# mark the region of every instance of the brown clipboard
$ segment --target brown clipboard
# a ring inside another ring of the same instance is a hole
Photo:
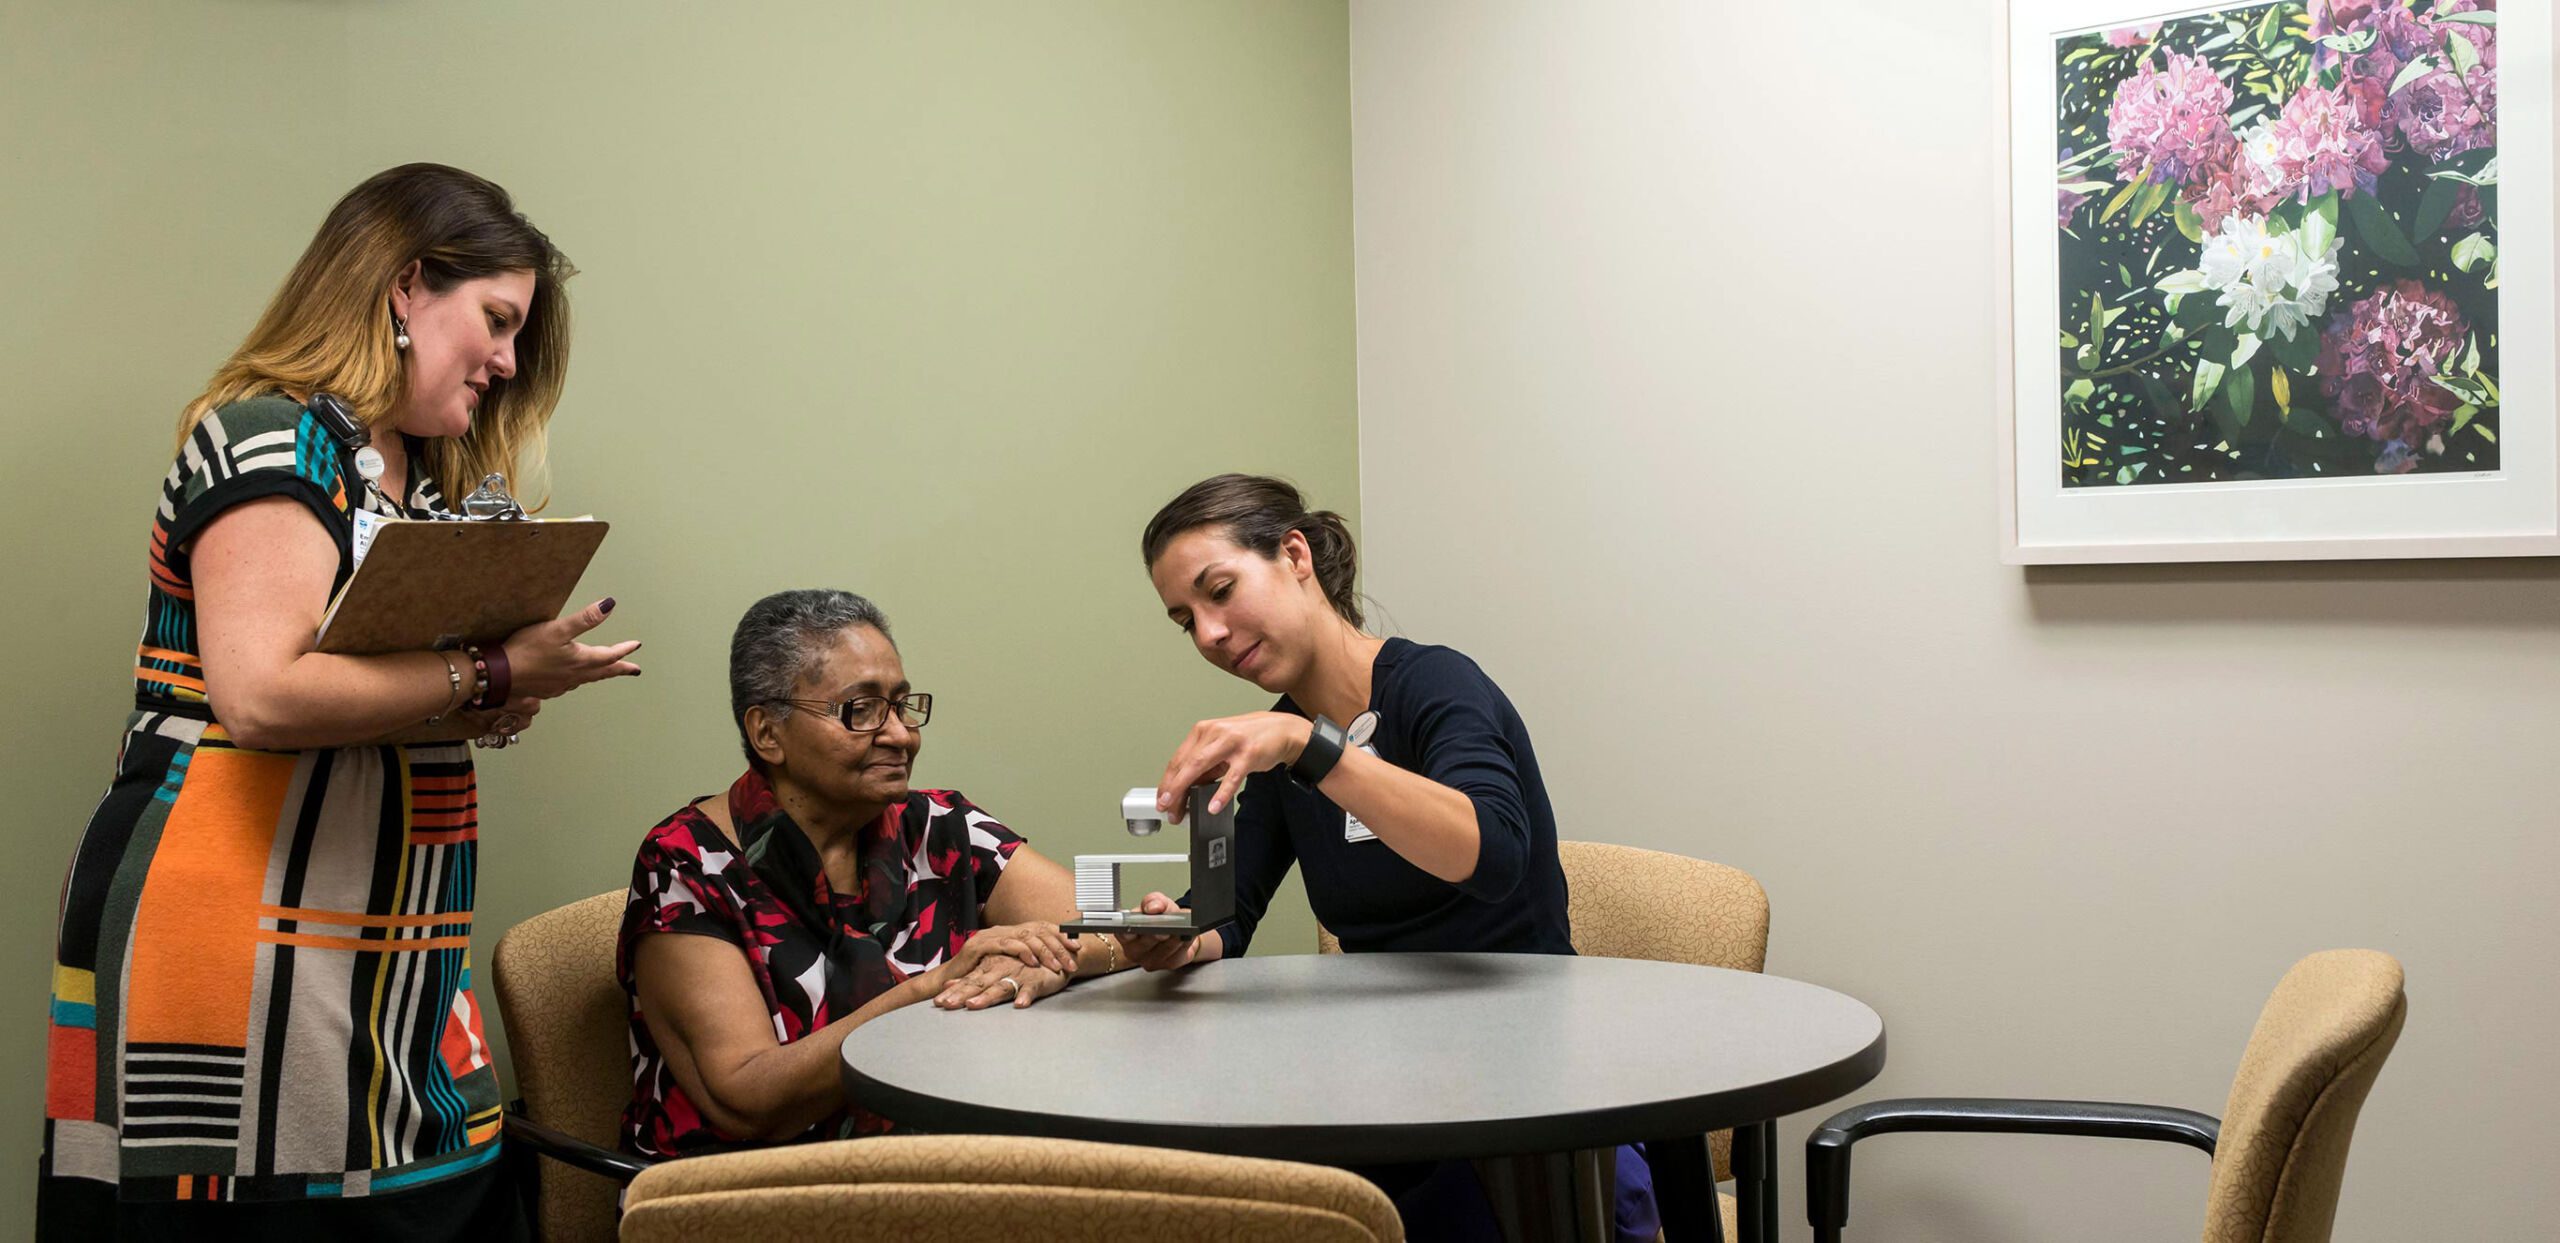
[[[374,532],[369,550],[324,617],[315,649],[325,653],[363,655],[495,643],[525,626],[557,617],[610,527],[605,521],[584,518],[563,520],[391,520]]]

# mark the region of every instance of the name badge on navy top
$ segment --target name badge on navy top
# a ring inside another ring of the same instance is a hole
[[[1354,719],[1346,731],[1347,742],[1374,758],[1379,754],[1370,741],[1379,723],[1378,714],[1373,710],[1364,712]],[[1347,844],[1375,840],[1375,834],[1355,816],[1345,811],[1345,828],[1344,839]]]

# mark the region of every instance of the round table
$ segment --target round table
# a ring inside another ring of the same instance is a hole
[[[1773,1119],[1831,1102],[1872,1080],[1885,1060],[1884,1024],[1870,1007],[1826,988],[1780,977],[1683,964],[1568,956],[1420,953],[1247,957],[1157,975],[1133,971],[1078,984],[1029,1008],[968,1012],[913,1005],[865,1023],[842,1046],[842,1081],[850,1101],[920,1130],[1052,1136],[1334,1164],[1489,1158],[1487,1182],[1515,1234],[1591,1233],[1611,1175],[1605,1159],[1619,1145],[1743,1127],[1761,1143],[1756,1176],[1739,1178],[1747,1234],[1774,1237]],[[1553,1206],[1557,1154],[1581,1154],[1583,1205],[1574,1217]]]

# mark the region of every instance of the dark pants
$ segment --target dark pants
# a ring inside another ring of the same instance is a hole
[[[1499,1243],[1502,1235],[1487,1194],[1470,1161],[1352,1167],[1393,1198],[1410,1243]],[[1623,1243],[1649,1243],[1660,1235],[1660,1220],[1649,1167],[1641,1145],[1620,1146],[1616,1158],[1615,1235]]]

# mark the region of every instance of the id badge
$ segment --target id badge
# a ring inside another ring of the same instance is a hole
[[[370,545],[386,520],[380,515],[359,506],[353,512],[352,559],[359,566],[367,555]]]
[[[1359,750],[1374,758],[1378,755],[1377,749],[1370,741],[1378,725],[1378,714],[1374,711],[1367,711],[1355,718],[1346,731],[1347,740]],[[1345,810],[1345,844],[1376,840],[1375,834],[1356,817]]]

